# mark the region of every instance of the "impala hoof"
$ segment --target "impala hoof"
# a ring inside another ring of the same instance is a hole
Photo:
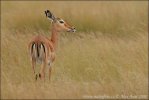
[[[39,72],[39,78],[41,78],[41,74]]]

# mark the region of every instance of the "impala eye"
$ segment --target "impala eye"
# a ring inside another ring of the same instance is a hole
[[[64,23],[64,21],[59,21],[60,23]]]

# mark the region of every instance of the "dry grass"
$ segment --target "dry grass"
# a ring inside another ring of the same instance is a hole
[[[147,45],[147,2],[125,2],[124,7],[122,2],[73,2],[51,2],[18,2],[2,2],[2,30],[1,39],[2,43],[1,56],[1,99],[39,99],[62,98],[91,98],[95,98],[101,96],[118,96],[123,99],[122,95],[129,96],[138,96],[138,98],[148,98],[148,63],[147,56],[148,52]],[[44,83],[39,81],[35,82],[33,76],[29,57],[27,49],[27,44],[33,35],[38,34],[43,34],[49,37],[49,26],[50,24],[46,19],[43,13],[44,9],[51,9],[56,15],[68,20],[76,26],[78,32],[74,33],[61,33],[61,35],[56,53],[57,53],[56,60],[53,66],[52,77],[51,83],[47,79]],[[95,6],[90,6],[91,4]]]

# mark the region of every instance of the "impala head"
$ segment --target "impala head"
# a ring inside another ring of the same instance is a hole
[[[72,26],[67,23],[67,22],[60,18],[55,17],[49,10],[47,10],[45,11],[46,17],[50,20],[52,20],[52,27],[57,31],[61,32],[62,31],[73,32],[77,31],[74,29],[76,28]]]

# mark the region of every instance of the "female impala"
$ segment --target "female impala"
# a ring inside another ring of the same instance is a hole
[[[37,62],[41,62],[42,66],[41,65],[40,71],[38,75],[37,74],[35,75],[36,81],[38,77],[42,79],[46,78],[45,77],[45,71],[46,65],[48,65],[49,71],[49,78],[50,80],[51,72],[51,64],[55,59],[55,51],[58,39],[58,32],[65,31],[70,32],[74,32],[76,31],[74,27],[70,26],[70,25],[60,18],[56,18],[48,9],[46,12],[45,10],[46,17],[52,21],[52,34],[51,38],[43,37],[45,36],[39,35],[34,37],[29,44],[29,48],[32,64],[32,66],[34,74],[35,74],[35,67]]]

